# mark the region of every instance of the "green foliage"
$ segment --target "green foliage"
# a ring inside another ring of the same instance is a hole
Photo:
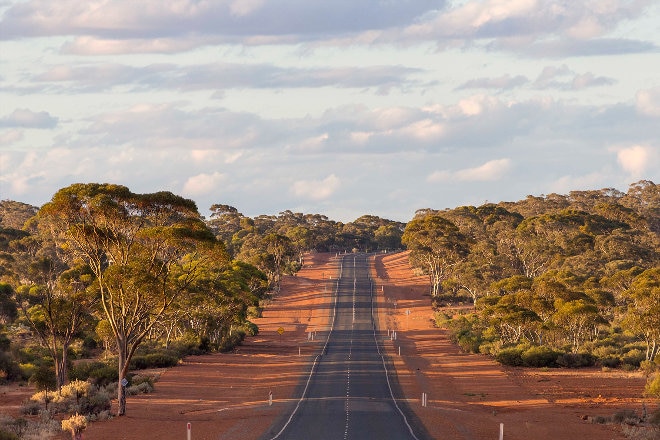
[[[512,366],[523,366],[524,362],[522,358],[522,355],[525,350],[525,347],[508,347],[510,348],[505,348],[498,352],[495,357],[496,361],[503,365]]]
[[[623,364],[626,364],[636,368],[640,366],[641,362],[646,358],[645,352],[639,349],[633,349],[624,354],[621,359]]]
[[[9,353],[0,350],[0,384],[21,380],[23,376],[21,369],[18,364]]]
[[[44,364],[37,367],[36,371],[30,377],[28,381],[31,385],[35,386],[37,390],[45,390],[47,389],[52,390],[56,389],[56,385],[54,369],[52,365],[48,365]]]
[[[94,361],[92,362],[80,362],[71,369],[70,374],[71,379],[83,380],[86,381],[88,380],[99,386],[104,386],[109,384],[118,380],[118,371],[116,363],[112,364],[105,363],[105,362]]]
[[[589,353],[565,353],[557,356],[556,362],[559,366],[567,368],[574,368],[589,367],[595,365],[596,361],[596,357]]]
[[[660,399],[660,373],[650,377],[649,378],[645,386],[645,395],[656,398]]]
[[[540,368],[541,367],[553,367],[557,366],[557,358],[562,354],[545,346],[533,346],[523,352],[522,352],[520,356],[524,366]]]
[[[19,440],[19,438],[15,433],[6,431],[5,430],[0,428],[0,440]]]
[[[136,370],[154,368],[164,368],[176,366],[179,361],[179,357],[164,353],[149,353],[149,354],[133,356],[130,366],[132,370]]]

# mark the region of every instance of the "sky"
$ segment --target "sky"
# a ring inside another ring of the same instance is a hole
[[[78,182],[120,183],[139,194],[166,190],[196,201],[200,213],[208,217],[211,204],[231,204],[246,216],[275,215],[285,210],[316,214],[347,223],[365,214],[406,222],[421,208],[441,209],[523,199],[529,195],[566,194],[574,190],[614,188],[624,192],[639,179],[660,183],[660,1],[654,0],[141,0],[0,0],[0,200],[15,200],[39,206],[51,199],[56,190]]]

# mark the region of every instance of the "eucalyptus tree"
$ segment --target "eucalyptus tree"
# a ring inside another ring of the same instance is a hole
[[[28,322],[41,346],[47,349],[53,361],[57,392],[68,382],[68,350],[75,338],[80,336],[82,331],[93,322],[91,315],[95,300],[90,291],[94,277],[88,267],[81,265],[69,269],[51,258],[41,257],[30,264],[27,269],[32,283],[20,286],[17,295],[23,318]]]
[[[438,214],[430,214],[415,218],[408,223],[402,237],[402,241],[410,251],[410,262],[412,266],[420,268],[429,276],[431,297],[439,296],[442,282],[450,278],[455,266],[468,254],[468,244],[467,239],[453,222]]]
[[[296,255],[291,239],[283,235],[274,233],[270,233],[264,236],[256,233],[247,236],[240,251],[238,258],[255,266],[265,273],[268,277],[270,285],[278,292],[282,274],[289,271],[291,261]]]
[[[61,249],[88,265],[95,277],[101,313],[108,322],[115,337],[118,357],[119,383],[126,377],[131,359],[139,345],[181,295],[189,294],[200,274],[200,260],[213,257],[213,248],[219,244],[198,213],[195,202],[167,192],[137,194],[120,185],[90,183],[92,184],[75,184],[59,190],[38,212],[39,219],[46,226]],[[118,416],[126,413],[126,395],[124,386],[118,386]]]
[[[629,287],[625,292],[625,296],[630,301],[623,322],[633,333],[641,337],[645,342],[647,347],[646,352],[646,360],[652,361],[660,351],[660,268],[656,267],[646,270],[635,277]]]

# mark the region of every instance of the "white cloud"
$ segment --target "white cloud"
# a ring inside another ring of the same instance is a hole
[[[443,170],[434,172],[427,177],[427,182],[434,183],[443,182],[456,180],[461,181],[495,181],[500,179],[511,169],[511,160],[507,158],[489,161],[477,167],[461,169],[456,171]]]
[[[489,78],[484,77],[470,80],[460,85],[457,89],[472,89],[476,88],[493,89],[511,89],[519,87],[529,82],[527,77],[522,75],[512,76],[507,74],[499,77]]]
[[[457,171],[456,174],[459,180],[470,181],[491,181],[500,179],[510,169],[511,159],[498,159],[487,162],[481,166]]]
[[[658,165],[653,163],[657,161],[658,151],[649,146],[637,145],[628,147],[618,149],[617,155],[617,159],[620,166],[635,179],[643,177],[647,169]]]
[[[660,87],[656,87],[651,89],[639,91],[636,96],[636,106],[638,111],[643,114],[649,116],[656,117],[660,117]]]
[[[0,134],[0,145],[10,145],[24,138],[24,133],[22,130],[14,129],[10,129],[8,130],[3,130]]]
[[[183,194],[190,196],[196,196],[203,195],[214,192],[218,193],[222,184],[226,180],[226,176],[223,173],[215,172],[211,174],[203,173],[188,178],[183,186],[182,190]]]
[[[291,190],[296,197],[318,201],[326,199],[332,195],[341,185],[340,179],[334,174],[332,174],[322,180],[299,180],[293,183]]]

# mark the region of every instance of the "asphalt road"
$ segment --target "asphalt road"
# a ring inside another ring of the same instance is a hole
[[[339,278],[335,286],[334,317],[332,326],[325,334],[325,342],[323,350],[315,359],[309,375],[301,386],[300,398],[284,418],[271,427],[261,439],[312,440],[375,439],[422,440],[427,438],[419,424],[414,422],[412,414],[405,402],[396,398],[397,394],[393,369],[389,366],[379,343],[388,335],[377,329],[375,323],[376,303],[372,301],[374,288],[370,279],[368,256],[364,254],[349,254],[340,257]]]

